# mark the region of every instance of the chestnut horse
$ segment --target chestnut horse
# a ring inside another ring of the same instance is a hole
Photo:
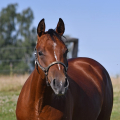
[[[82,57],[67,60],[66,58],[68,50],[66,46],[62,40],[62,36],[64,32],[65,28],[63,20],[60,18],[55,30],[50,29],[45,33],[45,26],[44,19],[41,20],[38,25],[37,30],[38,37],[37,38],[36,50],[35,54],[36,58],[35,63],[35,68],[25,83],[23,87],[19,96],[17,104],[16,113],[17,120],[110,120],[113,102],[113,91],[112,87],[111,80],[108,73],[103,66],[93,59]]]

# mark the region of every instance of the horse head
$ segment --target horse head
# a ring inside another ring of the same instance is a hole
[[[67,78],[67,67],[68,69],[67,54],[68,50],[66,46],[62,40],[62,36],[65,30],[65,26],[63,20],[60,18],[56,28],[55,30],[51,29],[49,29],[46,33],[45,30],[45,24],[44,19],[41,20],[38,25],[37,30],[38,38],[37,36],[36,53],[36,63],[38,66],[44,73],[47,83],[48,84],[50,85],[56,95],[64,95],[66,92],[69,85],[69,82]]]

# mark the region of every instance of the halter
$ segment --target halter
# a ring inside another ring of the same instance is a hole
[[[40,67],[45,74],[46,78],[46,82],[47,86],[49,86],[48,77],[48,72],[50,67],[56,64],[61,64],[63,67],[64,65],[65,75],[67,75],[68,65],[67,63],[67,66],[63,63],[59,61],[55,61],[50,64],[46,67],[41,66],[37,58],[37,52],[35,47],[35,54],[34,52],[35,56],[35,63],[38,73],[40,74],[38,69],[38,65]]]

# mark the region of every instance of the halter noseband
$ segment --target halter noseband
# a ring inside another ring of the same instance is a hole
[[[53,62],[46,67],[43,67],[40,64],[37,58],[36,48],[35,48],[35,53],[34,54],[35,54],[35,63],[37,67],[39,66],[43,71],[45,73],[45,76],[46,76],[46,84],[47,84],[47,86],[49,86],[49,82],[48,82],[48,71],[49,71],[49,69],[52,66],[56,64],[60,64],[64,66],[64,69],[65,69],[65,74],[67,74],[68,66],[65,65],[65,64],[59,61],[55,61]],[[37,68],[37,70],[39,74],[39,71],[38,68]],[[39,65],[37,66],[37,65]]]

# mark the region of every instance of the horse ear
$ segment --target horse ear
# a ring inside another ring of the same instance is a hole
[[[37,29],[37,33],[39,37],[45,33],[45,23],[43,18],[39,23]]]
[[[60,17],[59,20],[59,21],[57,25],[56,32],[61,36],[62,36],[65,30],[65,26],[63,21]]]

